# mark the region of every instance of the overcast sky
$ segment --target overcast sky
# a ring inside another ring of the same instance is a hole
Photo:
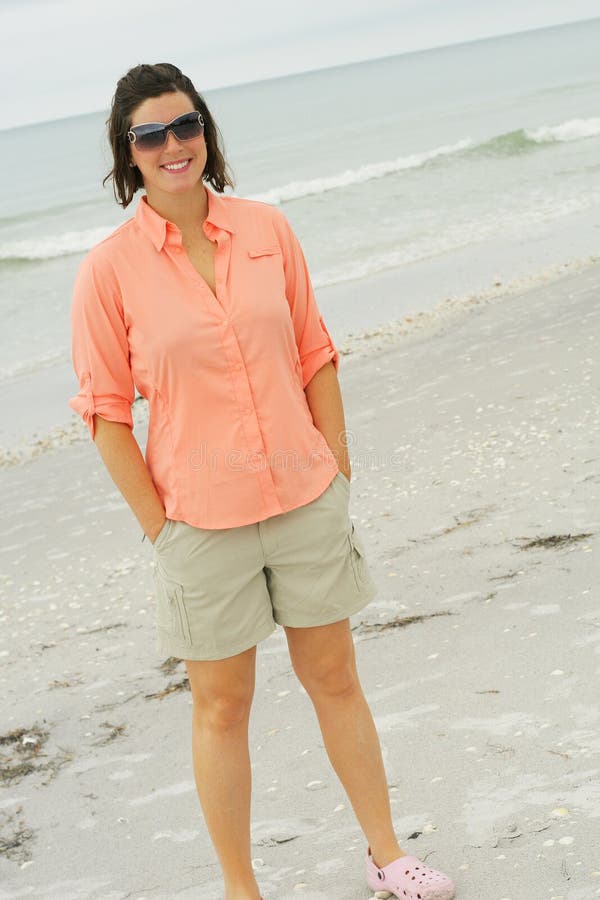
[[[300,3],[281,0],[229,0],[210,3],[197,0],[0,0],[0,83],[4,86],[0,128],[108,109],[117,79],[136,63],[170,61],[183,69],[202,90],[388,55],[589,18],[599,15],[599,0],[506,0],[490,3],[472,0],[304,0]]]

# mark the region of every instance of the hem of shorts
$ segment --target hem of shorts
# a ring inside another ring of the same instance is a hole
[[[156,650],[160,655],[173,656],[177,658],[199,661],[210,661],[228,658],[239,654],[249,649],[268,637],[276,630],[276,623],[264,633],[243,642],[233,649],[217,649],[209,653],[202,653],[189,645],[183,642],[177,642],[167,636],[163,637],[159,626],[157,626],[156,637]]]
[[[304,622],[292,621],[287,618],[285,622],[277,618],[275,622],[283,627],[295,627],[299,628],[310,627],[318,627],[331,624],[346,619],[364,609],[380,591],[373,581],[362,590],[358,601],[345,611],[340,610],[323,620],[319,621]]]

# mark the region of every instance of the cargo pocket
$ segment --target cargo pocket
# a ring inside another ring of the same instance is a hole
[[[350,546],[351,560],[355,580],[358,589],[362,588],[368,579],[368,570],[364,546],[361,538],[355,528],[354,522],[351,521],[351,530],[348,536]]]
[[[172,637],[191,645],[191,632],[183,595],[183,588],[181,584],[165,576],[156,566],[153,571],[156,589],[156,624]]]

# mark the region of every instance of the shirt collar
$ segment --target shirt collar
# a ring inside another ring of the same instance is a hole
[[[167,231],[167,226],[179,230],[176,225],[158,214],[148,203],[147,195],[143,194],[139,200],[135,215],[136,222],[143,233],[150,239],[157,251],[162,250],[166,239]],[[216,228],[225,230],[233,234],[235,230],[232,224],[229,205],[225,197],[205,188],[208,199],[208,213],[205,221]]]

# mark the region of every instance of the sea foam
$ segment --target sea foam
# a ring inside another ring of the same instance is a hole
[[[115,227],[100,227],[102,228],[87,229],[79,231],[71,231],[58,235],[8,242],[0,244],[0,261],[34,261],[45,260],[85,252],[105,238],[113,231]]]
[[[441,145],[430,150],[398,157],[392,160],[369,163],[355,168],[312,179],[294,181],[246,197],[274,205],[278,205],[398,174],[403,171],[415,170],[437,160],[448,160],[457,155],[471,154],[518,155],[525,150],[534,151],[538,145],[587,139],[600,136],[600,118],[569,119],[556,125],[545,125],[532,129],[521,128],[476,142],[468,136],[450,145]],[[109,235],[118,226],[73,231],[62,234],[0,244],[0,262],[38,261],[85,252]]]
[[[369,181],[391,175],[404,170],[418,168],[439,157],[450,156],[472,146],[471,138],[467,138],[454,144],[441,146],[429,151],[399,157],[393,160],[367,164],[355,169],[348,169],[333,175],[302,181],[296,181],[277,187],[265,192],[249,196],[249,198],[276,205],[286,202]]]
[[[534,130],[529,130],[525,131],[526,136],[531,140],[537,143],[564,142],[577,140],[600,136],[600,118],[587,118],[585,119],[574,119],[566,121],[558,125],[542,126]]]

